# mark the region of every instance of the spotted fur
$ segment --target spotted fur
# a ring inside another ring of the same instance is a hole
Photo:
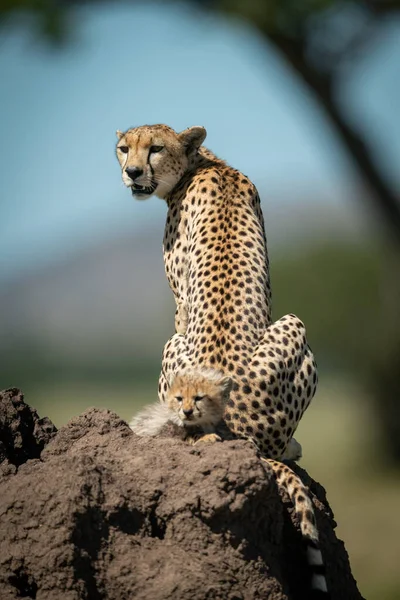
[[[294,315],[290,314],[273,323],[271,319],[271,295],[268,258],[263,218],[257,190],[250,180],[201,145],[206,135],[203,127],[192,127],[178,134],[165,125],[138,127],[118,134],[117,155],[122,168],[123,180],[131,189],[134,196],[143,199],[154,193],[167,201],[168,211],[164,239],[164,258],[167,277],[176,301],[175,333],[164,348],[159,386],[159,400],[166,403],[170,378],[178,371],[213,367],[233,379],[233,388],[225,410],[225,421],[234,434],[253,439],[265,456],[277,459],[283,456],[302,415],[314,395],[317,382],[317,371],[313,355],[307,343],[304,324]]]

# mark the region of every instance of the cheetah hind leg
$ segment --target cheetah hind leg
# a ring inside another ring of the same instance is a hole
[[[308,490],[300,478],[289,466],[271,459],[261,458],[262,462],[266,463],[272,471],[276,480],[279,489],[285,490],[294,507],[295,511],[300,523],[300,530],[307,547],[307,560],[311,576],[311,598],[320,598],[326,600],[330,598],[327,586],[325,574],[325,566],[319,544],[319,535],[316,523],[314,508]]]
[[[255,432],[256,441],[263,454],[277,460],[297,460],[302,450],[291,440],[297,427],[315,392],[317,381],[317,369],[312,352],[307,342],[304,324],[294,315],[290,314],[283,317],[268,327],[255,351],[251,362],[249,387],[257,390],[260,398],[256,402],[259,406],[258,420],[263,428]],[[285,452],[289,443],[289,452]]]

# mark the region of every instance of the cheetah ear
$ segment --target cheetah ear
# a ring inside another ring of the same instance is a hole
[[[229,377],[224,377],[220,380],[219,384],[224,394],[228,394],[232,390],[233,384],[233,380]]]
[[[122,133],[119,129],[118,131],[117,129],[116,134],[119,140],[120,139],[121,139],[123,135],[123,131]]]
[[[187,154],[193,151],[197,151],[203,142],[206,137],[207,133],[204,127],[198,126],[193,126],[181,132],[178,136],[182,143],[186,146],[186,150]]]

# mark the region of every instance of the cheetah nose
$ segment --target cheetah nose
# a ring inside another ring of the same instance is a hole
[[[193,413],[193,409],[191,408],[189,409],[184,409],[183,411],[184,415],[188,417],[192,415]]]
[[[137,167],[128,167],[124,170],[127,174],[133,181],[139,177],[143,174],[143,169],[141,169]]]

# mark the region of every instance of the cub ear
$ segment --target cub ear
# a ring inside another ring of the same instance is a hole
[[[232,390],[233,384],[233,380],[229,377],[224,377],[220,380],[219,384],[224,394],[228,394]]]
[[[175,380],[175,374],[171,373],[167,375],[166,374],[167,383],[169,387],[170,388],[171,388]]]
[[[179,134],[179,138],[186,147],[187,154],[193,151],[197,151],[203,142],[206,137],[207,133],[204,127],[198,126],[193,126],[183,131]]]
[[[119,140],[120,139],[121,139],[123,135],[123,131],[122,133],[119,129],[118,131],[117,129],[116,134]]]

